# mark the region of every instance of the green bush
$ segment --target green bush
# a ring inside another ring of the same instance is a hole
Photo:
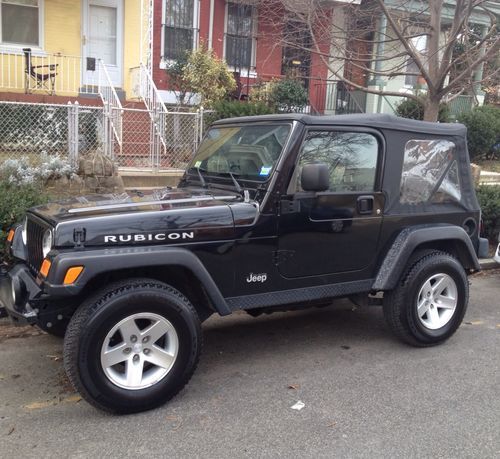
[[[471,158],[482,158],[494,156],[493,147],[500,138],[500,108],[490,105],[477,107],[470,112],[462,114],[458,118],[459,122],[465,124],[468,131],[467,135],[469,152]]]
[[[483,224],[483,234],[492,242],[496,242],[500,228],[500,186],[493,186],[483,185],[478,188],[476,192],[481,207]]]
[[[424,100],[404,99],[396,108],[396,114],[401,117],[406,118],[418,120],[424,120]],[[448,122],[450,119],[449,107],[445,104],[441,104],[439,110],[438,121],[443,122]]]
[[[273,85],[271,96],[271,103],[277,108],[279,112],[283,112],[287,113],[301,111],[308,103],[308,93],[301,81],[287,78],[278,81]]]
[[[220,119],[245,116],[264,115],[274,113],[273,109],[262,102],[249,102],[233,100],[234,101],[220,101],[215,103],[213,107],[213,112],[208,115],[206,120],[208,125]]]
[[[27,209],[33,206],[47,202],[48,198],[43,192],[41,186],[37,184],[16,184],[7,182],[6,180],[0,179],[0,251],[3,252],[4,243],[9,227],[17,222],[21,221]]]

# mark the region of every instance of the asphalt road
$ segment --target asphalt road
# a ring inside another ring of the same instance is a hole
[[[428,349],[414,349],[394,340],[385,325],[379,308],[352,310],[350,303],[342,302],[328,308],[276,314],[255,319],[242,313],[223,319],[214,317],[205,323],[205,348],[199,367],[189,385],[170,404],[151,412],[119,417],[103,414],[81,401],[68,387],[62,371],[60,340],[46,335],[0,339],[0,457],[140,457],[153,456],[192,457],[454,457],[500,458],[500,276],[499,271],[473,278],[470,307],[464,324],[446,344]],[[290,409],[299,399],[306,405],[301,411]]]

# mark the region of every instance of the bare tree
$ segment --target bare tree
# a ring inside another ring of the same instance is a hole
[[[500,10],[499,1],[471,0],[400,0],[371,0],[334,2],[321,0],[267,0],[259,3],[261,20],[273,25],[264,29],[279,31],[273,41],[279,46],[294,47],[318,56],[328,68],[332,76],[355,89],[378,95],[406,97],[424,102],[424,120],[437,121],[440,104],[451,100],[462,94],[474,94],[489,80],[497,78],[500,71],[499,66],[484,66],[498,57],[500,50],[500,34],[496,26]],[[420,90],[401,92],[398,88],[390,87],[395,78],[404,78]],[[309,40],[297,40],[305,31],[308,35]]]

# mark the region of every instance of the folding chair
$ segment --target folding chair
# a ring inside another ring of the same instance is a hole
[[[34,80],[35,84],[35,89],[41,89],[46,91],[51,95],[55,95],[55,78],[57,75],[57,70],[58,64],[40,65],[33,65],[32,60],[32,52],[31,48],[23,48],[23,52],[25,57],[25,93],[29,94],[31,89],[30,80]]]

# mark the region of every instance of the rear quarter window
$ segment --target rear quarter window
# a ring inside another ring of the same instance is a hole
[[[461,201],[461,193],[457,162],[455,158],[456,144],[448,140],[422,140],[409,140],[405,146],[400,188],[400,203],[405,204],[416,204],[429,202],[433,203]]]

